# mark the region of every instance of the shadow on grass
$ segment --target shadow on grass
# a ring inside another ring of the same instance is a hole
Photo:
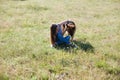
[[[76,50],[81,50],[85,52],[89,52],[94,53],[94,47],[90,44],[91,43],[85,40],[79,40],[71,42],[74,43],[72,44],[76,46],[70,46],[62,45],[55,47],[58,49],[63,50],[68,52],[75,53],[78,51]]]
[[[74,42],[78,47],[80,49],[86,52],[90,52],[94,53],[94,48],[91,44],[91,43],[85,40],[81,40],[77,41],[74,41]]]

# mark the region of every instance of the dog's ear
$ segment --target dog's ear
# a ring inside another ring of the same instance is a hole
[[[63,24],[63,28],[67,27],[68,28],[70,27],[66,24]]]
[[[68,27],[66,28],[69,28],[68,24],[64,24]]]
[[[64,23],[63,25],[64,29],[66,25]]]

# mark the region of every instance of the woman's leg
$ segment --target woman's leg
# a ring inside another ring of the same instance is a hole
[[[67,44],[71,43],[70,42],[70,36],[67,36],[65,37],[66,43]]]

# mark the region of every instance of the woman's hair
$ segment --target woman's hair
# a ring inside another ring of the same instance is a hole
[[[56,24],[52,24],[50,28],[50,32],[51,44],[53,45],[55,43],[56,39],[56,33],[57,25]]]

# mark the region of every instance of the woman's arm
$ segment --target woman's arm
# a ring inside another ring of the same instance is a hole
[[[67,30],[67,26],[65,24],[65,28],[63,28],[62,33],[63,36]],[[63,26],[62,24],[61,26]]]
[[[69,20],[64,21],[60,23],[59,23],[61,27],[62,25],[62,35],[64,35],[67,29],[66,23],[67,25],[68,21]]]

